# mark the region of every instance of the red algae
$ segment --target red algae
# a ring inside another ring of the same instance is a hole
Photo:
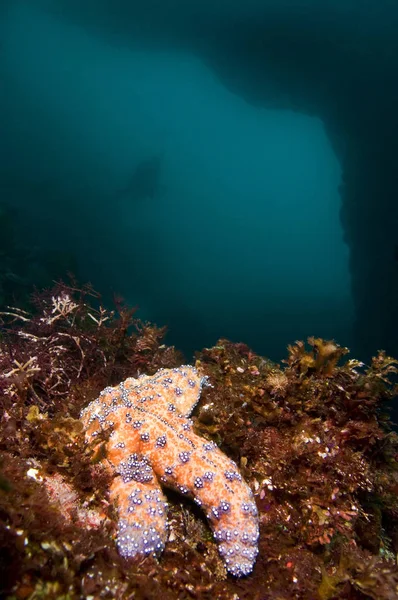
[[[193,412],[191,430],[207,444],[216,443],[227,459],[235,462],[254,494],[259,520],[259,553],[252,573],[240,579],[229,576],[200,508],[177,493],[167,492],[169,528],[165,548],[159,559],[149,555],[134,561],[126,560],[117,553],[118,505],[109,492],[114,480],[108,430],[101,431],[88,445],[79,413],[107,387],[112,387],[129,378],[151,377],[160,369],[178,369],[185,361],[180,353],[162,343],[165,329],[138,320],[134,311],[117,301],[114,310],[105,309],[98,294],[89,286],[80,287],[73,281],[35,295],[32,313],[9,307],[1,313],[0,374],[0,596],[12,599],[43,598],[195,598],[243,599],[388,600],[398,596],[398,438],[389,421],[388,408],[396,395],[397,362],[380,351],[368,366],[348,357],[348,350],[334,342],[314,338],[289,346],[286,359],[279,365],[255,354],[247,346],[223,340],[197,354],[195,368],[212,384],[204,389]]]

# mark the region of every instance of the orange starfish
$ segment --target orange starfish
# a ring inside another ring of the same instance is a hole
[[[187,418],[199,399],[202,387],[207,384],[207,377],[200,376],[194,367],[188,365],[173,369],[162,369],[152,376],[141,375],[138,379],[129,378],[116,387],[108,387],[82,411],[81,417],[86,429],[86,438],[88,442],[103,430],[110,430],[106,462],[115,475],[110,492],[110,499],[118,504],[119,516],[117,543],[119,552],[125,559],[163,551],[167,535],[167,503],[160,484],[176,489],[184,495],[192,495],[195,501],[205,512],[219,544],[219,551],[229,572],[238,577],[251,573],[258,551],[257,544],[259,534],[257,509],[249,486],[243,481],[235,463],[222,453],[214,442],[209,442],[192,432],[192,420]]]

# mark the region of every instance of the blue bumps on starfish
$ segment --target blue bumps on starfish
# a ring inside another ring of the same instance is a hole
[[[105,461],[114,474],[109,497],[117,504],[119,515],[117,545],[119,553],[126,558],[155,554],[163,550],[167,536],[167,503],[161,488],[167,486],[191,497],[204,510],[219,545],[219,552],[228,571],[237,578],[251,573],[258,551],[257,545],[259,536],[258,513],[251,490],[243,480],[235,463],[222,453],[214,442],[209,442],[195,434],[192,429],[192,422],[188,417],[199,399],[202,387],[208,382],[194,367],[188,365],[173,369],[162,369],[152,376],[141,375],[138,379],[129,378],[116,387],[108,387],[82,411],[81,418],[86,430],[86,438],[89,442],[105,429],[110,433]]]

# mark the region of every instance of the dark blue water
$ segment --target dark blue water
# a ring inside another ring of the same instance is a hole
[[[200,55],[172,46],[130,44],[110,32],[109,38],[76,19],[47,12],[44,3],[12,1],[1,22],[1,145],[0,188],[4,211],[16,210],[14,240],[4,250],[4,255],[19,252],[14,258],[4,258],[3,278],[23,277],[25,284],[42,284],[71,270],[83,281],[90,280],[109,302],[113,291],[124,296],[129,303],[140,305],[139,316],[170,326],[167,340],[189,353],[215,343],[220,336],[247,343],[259,352],[277,359],[284,355],[287,343],[312,335],[335,339],[343,345],[351,345],[354,310],[349,262],[351,250],[345,242],[340,216],[342,166],[320,116],[307,111],[257,106],[226,87]],[[0,300],[8,300],[11,284],[7,284]]]

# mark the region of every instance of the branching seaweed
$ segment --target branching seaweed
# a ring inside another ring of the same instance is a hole
[[[79,411],[105,387],[129,378],[182,364],[183,356],[162,343],[165,329],[141,322],[119,298],[110,311],[90,286],[79,287],[74,281],[34,295],[32,312],[9,306],[1,312],[0,372],[0,595],[12,599],[139,598],[198,599],[359,600],[374,599],[389,600],[398,596],[398,437],[389,423],[388,407],[397,394],[397,362],[380,351],[369,366],[347,357],[348,350],[333,342],[314,338],[289,346],[286,360],[278,365],[257,355],[246,346],[221,339],[216,345],[197,354],[196,363],[213,384],[204,391],[194,416],[195,431],[216,443],[239,464],[254,492],[260,516],[260,553],[252,575],[239,581],[227,575],[204,519],[170,492],[169,541],[160,561],[149,556],[139,564],[122,561],[114,546],[116,511],[108,502],[109,475],[104,464],[105,439],[96,438],[95,448],[85,445]]]

